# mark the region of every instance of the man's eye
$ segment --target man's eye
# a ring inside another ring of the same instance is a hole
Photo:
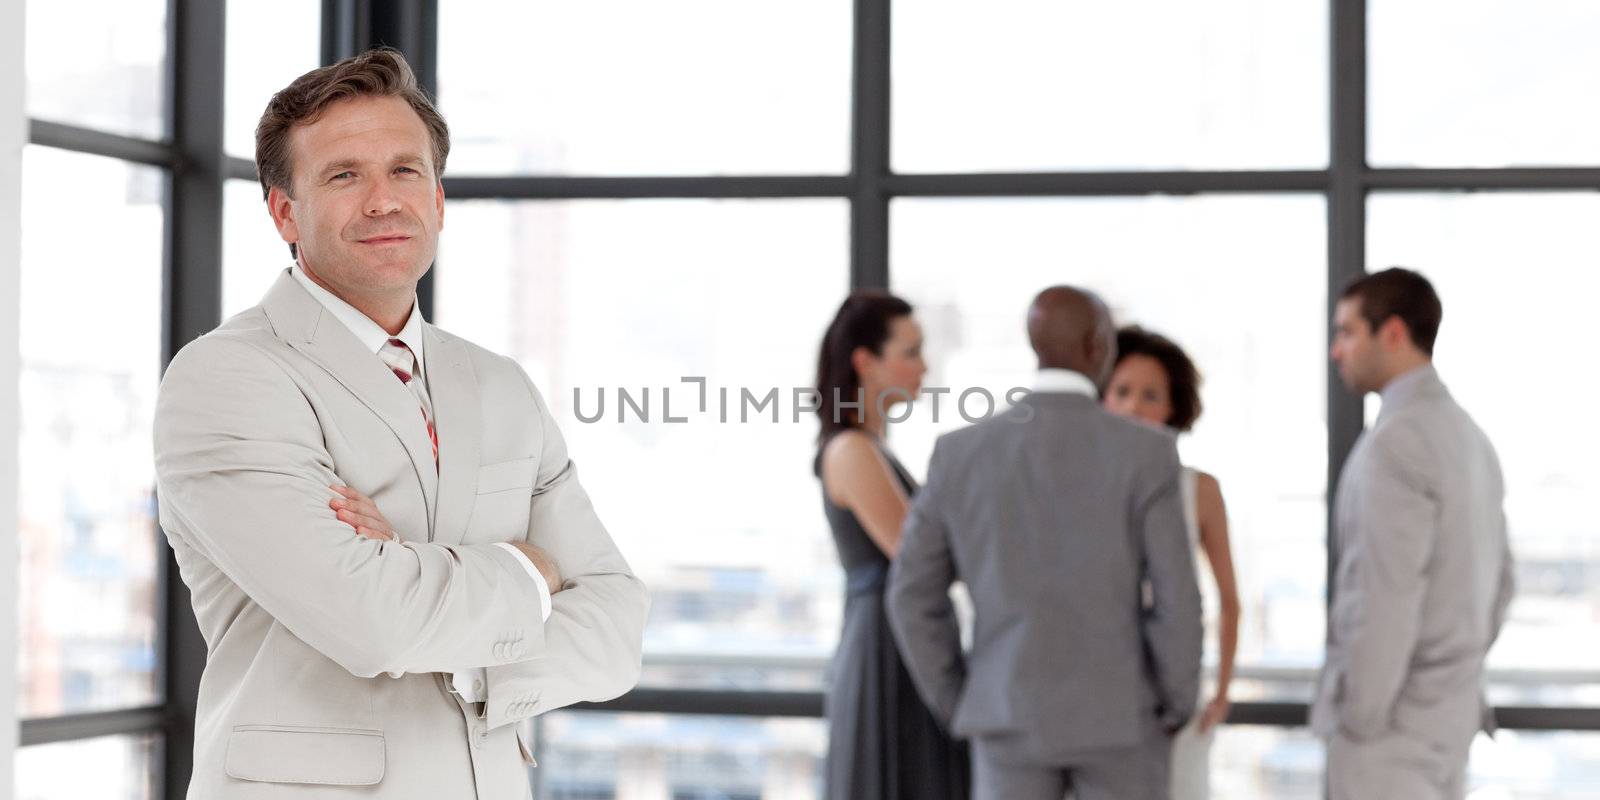
[[[354,173],[349,171],[345,171],[334,175],[331,179],[334,180],[339,180],[350,177],[354,177]]]
[[[414,174],[420,174],[416,169],[409,167],[399,167],[396,171],[404,172],[408,172]]]

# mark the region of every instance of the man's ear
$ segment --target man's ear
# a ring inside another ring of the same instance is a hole
[[[1084,350],[1090,364],[1098,366],[1107,354],[1109,349],[1104,332],[1099,325],[1086,332],[1083,344]]]
[[[1407,327],[1399,316],[1389,316],[1378,329],[1378,337],[1385,349],[1392,350],[1401,348],[1410,343],[1410,335]]]
[[[298,227],[293,217],[293,201],[284,190],[275,186],[269,189],[266,201],[269,212],[282,240],[293,245],[299,241]]]
[[[441,231],[443,227],[445,212],[445,195],[442,181],[436,181],[436,204],[438,223]]]

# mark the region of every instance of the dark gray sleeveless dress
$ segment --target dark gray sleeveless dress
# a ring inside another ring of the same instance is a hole
[[[846,596],[840,642],[831,666],[831,680],[826,700],[829,734],[824,800],[965,800],[969,797],[970,767],[966,744],[947,737],[918,695],[893,640],[885,613],[884,594],[889,562],[851,512],[832,503],[823,491],[824,508],[846,576]],[[879,446],[910,497],[919,486],[890,452]]]

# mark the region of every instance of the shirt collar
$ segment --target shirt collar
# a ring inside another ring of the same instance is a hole
[[[1073,370],[1052,368],[1043,368],[1038,371],[1033,390],[1037,392],[1082,394],[1094,398],[1098,396],[1098,391],[1095,385],[1087,376]]]
[[[297,263],[292,269],[292,276],[337,319],[351,331],[368,351],[376,355],[390,338],[398,338],[408,346],[416,356],[418,363],[418,376],[424,375],[423,360],[424,355],[422,329],[423,319],[415,300],[411,312],[402,330],[392,337],[378,324],[347,302],[310,279]]]

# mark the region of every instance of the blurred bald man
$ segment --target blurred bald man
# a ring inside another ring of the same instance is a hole
[[[956,734],[972,741],[975,800],[1060,800],[1069,789],[1081,800],[1166,798],[1171,738],[1196,706],[1202,635],[1199,596],[1181,508],[1178,454],[1171,434],[1108,414],[1096,401],[1114,360],[1114,330],[1106,306],[1090,292],[1058,285],[1039,293],[1028,313],[1028,333],[1040,367],[1034,390],[1003,414],[941,437],[933,454],[928,481],[909,514],[888,586],[889,617],[907,667],[927,705]],[[961,658],[947,590],[956,579],[966,582],[976,613],[972,652]],[[1144,605],[1141,587],[1151,588],[1153,603]]]

